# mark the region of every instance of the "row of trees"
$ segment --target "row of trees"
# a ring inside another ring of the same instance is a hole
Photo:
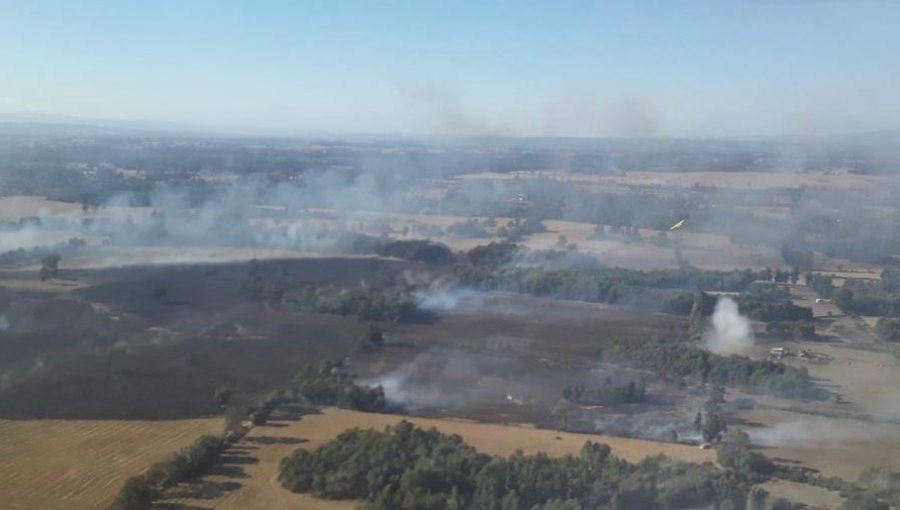
[[[381,256],[391,257],[422,262],[439,265],[444,265],[454,263],[457,258],[453,253],[446,245],[425,240],[399,240],[395,241],[387,241],[380,244],[374,251]]]
[[[282,299],[286,303],[295,305],[303,310],[321,313],[356,317],[360,320],[381,322],[422,323],[426,324],[435,322],[438,318],[434,313],[421,308],[411,299],[399,292],[386,292],[381,290],[361,288],[353,289],[342,289],[334,287],[315,287],[311,286],[298,289],[285,293]]]
[[[389,409],[382,386],[366,387],[356,385],[355,376],[342,372],[336,363],[327,362],[305,366],[294,378],[291,383],[288,397],[297,400],[301,400],[318,405],[326,405],[371,412],[383,412]]]
[[[517,217],[497,229],[496,235],[504,238],[509,242],[514,243],[529,235],[546,232],[548,229],[540,219],[536,218],[528,218],[524,219]]]
[[[568,385],[563,392],[563,396],[566,400],[583,405],[599,405],[630,404],[643,402],[646,398],[646,387],[643,381],[636,383],[633,379],[626,384],[613,384],[609,378],[603,386],[589,387],[583,384]]]
[[[127,480],[114,501],[111,510],[148,510],[166,489],[182,482],[194,479],[206,473],[230,445],[240,440],[248,432],[245,423],[249,421],[254,425],[264,425],[278,406],[290,402],[302,402],[310,404],[334,406],[362,411],[381,412],[389,410],[382,387],[370,388],[357,385],[352,375],[342,373],[338,364],[329,361],[304,367],[293,379],[288,389],[271,391],[252,406],[231,405],[232,393],[227,387],[216,388],[212,398],[224,411],[224,431],[221,436],[205,435],[167,459],[151,466],[144,474]]]
[[[181,450],[169,458],[152,465],[148,471],[142,475],[128,479],[118,494],[112,506],[112,510],[146,510],[152,507],[153,501],[159,498],[165,489],[185,481],[191,480],[203,475],[213,466],[220,456],[229,446],[230,442],[224,437],[209,435],[204,435],[189,446]]]
[[[796,367],[769,360],[754,360],[745,356],[736,355],[724,356],[712,353],[693,343],[685,343],[656,338],[627,338],[623,339],[612,339],[603,351],[603,356],[607,361],[629,363],[635,367],[650,370],[665,378],[734,387],[750,393],[771,395],[788,398],[823,400],[829,398],[829,392],[815,384],[805,367]]]
[[[19,248],[0,253],[0,266],[7,265],[35,262],[39,262],[44,266],[57,266],[63,255],[66,255],[73,253],[87,245],[86,241],[80,238],[72,238],[65,242],[49,246],[42,246],[34,247],[29,249]]]
[[[779,321],[811,321],[813,318],[812,309],[795,305],[788,297],[784,298],[772,293],[763,291],[743,293],[737,297],[736,301],[742,313],[753,319],[766,322]]]
[[[721,410],[720,406],[724,401],[724,387],[717,385],[709,385],[709,395],[702,411],[697,412],[694,422],[694,429],[701,434],[704,440],[708,443],[717,443],[720,441],[727,430],[727,425]]]
[[[469,250],[453,270],[460,284],[488,289],[523,293],[554,298],[606,303],[686,315],[691,311],[698,299],[704,315],[711,314],[716,299],[699,291],[748,291],[757,281],[772,277],[770,272],[749,270],[738,271],[664,270],[644,271],[584,266],[567,268],[555,263],[563,256],[567,261],[573,256],[568,253],[526,250],[510,243],[493,243]],[[811,318],[811,311],[793,306],[789,299],[779,300],[756,295],[744,299],[747,308],[763,320],[794,319]]]
[[[742,510],[771,508],[777,501],[763,491],[752,490],[750,482],[734,469],[720,469],[711,463],[697,464],[678,462],[662,456],[652,457],[634,465],[612,455],[609,446],[588,441],[578,454],[552,458],[542,453],[527,456],[520,452],[508,457],[493,457],[478,453],[458,436],[440,433],[436,429],[422,430],[405,421],[381,431],[353,429],[343,432],[334,440],[313,451],[300,449],[280,462],[279,480],[284,487],[295,492],[309,492],[320,498],[364,500],[364,510],[415,510],[476,509],[483,510],[680,509],[705,507]],[[742,449],[725,455],[729,465],[742,466],[748,457]]]

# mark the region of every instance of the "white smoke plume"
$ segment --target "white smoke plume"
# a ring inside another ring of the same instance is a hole
[[[389,401],[412,410],[427,408],[457,409],[481,397],[479,389],[486,384],[478,365],[485,362],[478,355],[458,350],[435,348],[418,355],[415,359],[391,372],[369,380],[364,380],[360,383],[371,386],[382,386]],[[501,396],[506,388],[494,392]],[[499,400],[499,396],[495,396],[494,400]]]
[[[755,339],[753,331],[749,320],[740,314],[737,303],[729,297],[721,296],[717,302],[711,320],[711,328],[707,331],[704,339],[707,349],[718,354],[735,354],[744,352],[754,345]]]
[[[476,291],[471,289],[455,287],[443,285],[432,285],[427,288],[416,292],[414,296],[418,306],[424,309],[434,311],[448,311],[456,309],[462,302],[471,300],[477,298],[480,294]]]

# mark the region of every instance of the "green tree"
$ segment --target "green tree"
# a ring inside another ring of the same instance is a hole
[[[725,402],[725,388],[721,385],[712,383],[714,384],[708,384],[707,387],[708,401],[712,403],[717,405],[721,404]]]
[[[384,333],[382,329],[376,325],[370,323],[368,326],[366,336],[366,344],[377,347],[381,347],[385,345]]]
[[[727,430],[727,426],[718,404],[710,400],[707,403],[704,410],[704,418],[701,430],[701,434],[706,442],[714,443],[718,442],[722,435]]]
[[[689,337],[690,341],[698,343],[702,340],[705,328],[705,319],[703,314],[702,297],[702,293],[695,293],[693,303],[689,317]]]
[[[853,302],[854,297],[854,293],[850,290],[845,288],[841,288],[835,292],[833,298],[836,305],[842,310],[847,311],[851,310]]]
[[[160,494],[158,490],[149,483],[145,477],[134,477],[128,479],[118,494],[112,506],[113,510],[146,510],[150,509],[154,500],[158,498]]]

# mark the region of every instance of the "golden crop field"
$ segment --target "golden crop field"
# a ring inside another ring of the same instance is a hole
[[[193,484],[197,487],[219,486],[218,497],[211,499],[208,494],[201,498],[182,496],[189,492],[190,487],[178,487],[164,503],[193,508],[212,508],[226,510],[254,508],[278,509],[351,510],[357,505],[351,501],[321,501],[304,494],[294,494],[280,487],[277,480],[279,461],[298,447],[313,449],[337,436],[342,431],[352,427],[381,429],[405,419],[422,427],[435,427],[444,432],[458,434],[480,451],[496,455],[509,455],[520,449],[527,453],[544,452],[556,456],[578,452],[587,440],[610,444],[614,454],[633,462],[661,453],[683,460],[697,462],[714,461],[715,453],[692,446],[662,443],[644,440],[559,432],[525,426],[478,423],[460,420],[425,419],[333,409],[327,409],[321,414],[307,415],[298,420],[277,422],[273,426],[255,427],[226,458],[243,459],[221,469]],[[220,490],[230,484],[232,489]]]
[[[146,470],[151,464],[168,456],[205,433],[219,433],[222,429],[222,419],[197,419],[164,421],[48,420],[0,421],[0,509],[47,510],[99,509],[108,506],[125,480]]]

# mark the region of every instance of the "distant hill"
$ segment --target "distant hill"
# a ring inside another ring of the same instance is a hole
[[[138,119],[99,119],[29,112],[0,112],[0,124],[25,124],[69,126],[87,126],[103,128],[149,131],[195,131],[204,129],[203,127],[165,121]]]

